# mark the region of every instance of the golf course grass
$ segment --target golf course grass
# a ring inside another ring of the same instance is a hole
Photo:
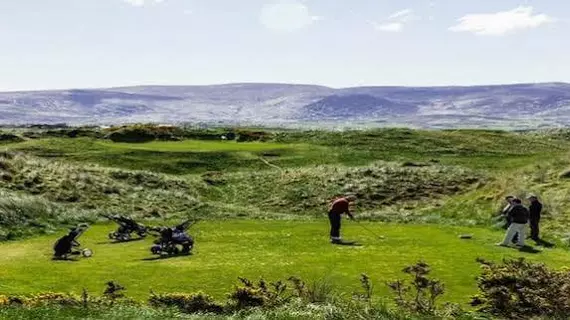
[[[134,306],[121,303],[110,309],[101,304],[79,309],[55,304],[42,308],[12,305],[0,309],[0,317],[28,319],[106,318],[111,319],[173,318],[170,310],[151,308],[147,301],[152,292],[199,300],[194,293],[205,292],[226,307],[220,318],[247,319],[409,319],[404,314],[415,308],[396,304],[387,282],[411,277],[402,270],[422,260],[432,268],[429,276],[441,280],[445,287],[445,295],[436,301],[443,307],[447,301],[458,303],[467,311],[473,311],[469,298],[478,293],[477,278],[482,271],[478,258],[494,262],[520,257],[558,269],[570,265],[569,241],[570,132],[509,132],[474,130],[422,130],[390,129],[359,131],[267,131],[263,140],[220,141],[217,130],[180,129],[168,139],[146,140],[150,134],[164,135],[162,129],[148,126],[140,141],[108,139],[109,133],[128,132],[128,128],[84,129],[81,137],[55,131],[15,131],[23,138],[3,142],[0,157],[0,293],[0,303],[45,292],[81,294],[85,288],[91,297],[102,295],[108,281],[115,281],[126,287],[125,296],[145,303]],[[149,252],[154,237],[123,243],[113,243],[106,235],[118,227],[104,218],[111,214],[126,215],[145,225],[175,225],[185,220],[200,221],[188,231],[196,240],[193,255],[160,259]],[[495,246],[505,234],[496,227],[506,194],[526,198],[530,192],[538,195],[544,205],[541,223],[541,237],[557,244],[554,248],[536,247],[529,251]],[[292,292],[291,276],[303,279],[311,292],[325,298],[313,301],[312,295],[297,296],[302,300],[275,307],[271,298],[255,296],[260,293],[242,285],[238,278],[286,282]],[[329,244],[329,223],[325,213],[333,198],[350,193],[358,197],[351,207],[358,222],[343,220],[342,238],[357,241],[361,246],[339,246]],[[92,225],[78,240],[95,255],[68,261],[52,261],[53,243],[67,232],[67,228],[84,222]],[[373,286],[373,302],[388,302],[389,311],[383,303],[373,303],[381,313],[368,313],[370,304],[361,299],[364,289],[362,273],[368,276]],[[265,303],[261,309],[245,314],[237,305],[252,299]],[[532,299],[542,301],[542,294],[561,284],[547,280]],[[308,318],[298,312],[313,312],[317,301],[322,309]],[[199,319],[200,308],[185,311]],[[510,283],[512,273],[505,272],[501,277]],[[500,284],[488,290],[511,290]]]
[[[556,268],[570,264],[570,253],[561,249],[542,249],[537,253],[521,252],[515,249],[494,246],[502,237],[502,232],[479,228],[426,225],[406,225],[363,222],[361,226],[354,222],[344,221],[343,231],[345,239],[358,241],[362,246],[334,246],[327,242],[328,223],[325,219],[316,221],[271,221],[245,220],[203,221],[191,228],[190,232],[196,239],[194,255],[157,260],[149,251],[153,237],[126,243],[111,243],[106,234],[117,226],[109,224],[94,225],[79,239],[83,247],[93,249],[94,255],[90,258],[82,258],[77,261],[51,261],[52,245],[60,235],[41,236],[20,241],[0,243],[0,294],[23,294],[49,291],[80,293],[83,287],[93,293],[100,293],[107,281],[116,280],[127,288],[127,296],[144,301],[151,290],[158,292],[190,292],[203,291],[224,300],[239,277],[271,280],[286,279],[291,276],[298,276],[307,281],[326,281],[345,295],[359,289],[359,275],[364,272],[371,277],[377,294],[385,297],[388,292],[385,282],[405,277],[401,269],[420,260],[427,262],[433,268],[433,276],[442,280],[446,287],[445,300],[465,304],[476,291],[476,277],[481,269],[475,259],[479,257],[494,261],[509,257],[524,257],[530,260],[543,262]],[[459,239],[460,234],[473,234],[473,239]],[[384,238],[376,238],[370,230]]]

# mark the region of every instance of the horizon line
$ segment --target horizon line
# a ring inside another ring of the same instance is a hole
[[[544,85],[570,85],[570,82],[558,81],[546,81],[544,82],[523,82],[488,84],[460,85],[416,85],[360,85],[340,87],[330,86],[318,84],[277,82],[234,82],[207,84],[193,84],[189,85],[179,84],[149,84],[127,85],[104,87],[75,87],[47,89],[14,90],[0,91],[0,94],[13,93],[53,92],[62,91],[85,91],[89,90],[98,91],[113,90],[133,88],[156,87],[161,87],[165,88],[170,87],[216,87],[244,85],[272,85],[295,86],[319,87],[337,90],[360,88],[416,88],[420,89],[455,88],[497,87],[506,86]]]

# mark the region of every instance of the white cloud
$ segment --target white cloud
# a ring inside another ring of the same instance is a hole
[[[323,17],[311,15],[308,7],[300,1],[294,0],[282,0],[271,4],[266,5],[261,9],[260,20],[261,24],[267,28],[272,30],[288,32],[295,31],[306,27],[315,22],[323,19]]]
[[[450,31],[457,32],[470,32],[477,35],[498,36],[509,34],[528,29],[536,28],[549,23],[555,22],[555,19],[545,14],[533,14],[533,7],[527,6],[521,6],[512,10],[493,13],[479,14],[469,14],[464,16],[458,20],[458,24],[449,28]]]
[[[417,18],[411,9],[404,9],[394,13],[388,16],[384,21],[380,23],[376,22],[370,22],[376,30],[384,32],[401,32],[404,28],[405,25]]]
[[[379,31],[390,32],[398,32],[402,31],[403,27],[403,24],[401,23],[390,23],[380,24],[372,22],[373,25],[375,29]]]
[[[405,9],[394,13],[387,18],[389,19],[402,19],[406,20],[410,18],[413,14],[411,9]]]
[[[164,0],[122,0],[125,2],[133,6],[141,7],[146,5],[149,4],[158,4],[164,2]]]

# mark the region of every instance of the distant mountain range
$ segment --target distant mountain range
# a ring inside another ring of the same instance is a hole
[[[360,87],[337,89],[321,86],[281,84],[253,84],[252,83],[202,86],[147,86],[101,89],[20,92],[0,93],[0,124],[50,124],[57,123],[80,124],[112,124],[142,122],[169,123],[196,123],[238,125],[254,125],[296,127],[356,127],[399,126],[429,128],[499,128],[522,129],[570,126],[570,84],[554,83],[460,87]]]

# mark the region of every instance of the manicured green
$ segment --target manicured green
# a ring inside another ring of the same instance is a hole
[[[368,223],[363,224],[386,239],[378,240],[354,222],[344,222],[345,238],[359,241],[363,247],[333,246],[327,242],[328,223],[325,219],[313,222],[289,221],[210,221],[197,224],[190,230],[197,240],[193,256],[154,260],[149,250],[151,239],[111,245],[105,235],[115,227],[111,225],[95,225],[79,239],[83,246],[94,250],[94,257],[73,262],[50,260],[51,248],[56,236],[44,236],[21,241],[0,244],[0,280],[0,294],[14,294],[47,291],[80,293],[83,287],[92,292],[100,292],[106,281],[115,280],[127,287],[127,295],[144,301],[151,290],[158,292],[191,292],[201,290],[223,300],[239,276],[254,279],[263,277],[269,280],[285,279],[292,275],[299,276],[308,281],[325,278],[341,292],[348,294],[358,289],[360,273],[366,273],[371,277],[380,296],[388,293],[384,282],[404,277],[400,269],[421,259],[433,266],[433,275],[444,281],[447,291],[446,300],[466,303],[470,295],[476,292],[475,278],[480,271],[475,259],[480,257],[490,260],[521,256],[557,267],[567,266],[570,262],[570,254],[560,249],[547,249],[539,253],[522,253],[514,249],[495,247],[495,243],[500,240],[502,233],[485,229],[428,225],[407,225]],[[460,240],[458,236],[466,233],[473,234],[472,240]]]

